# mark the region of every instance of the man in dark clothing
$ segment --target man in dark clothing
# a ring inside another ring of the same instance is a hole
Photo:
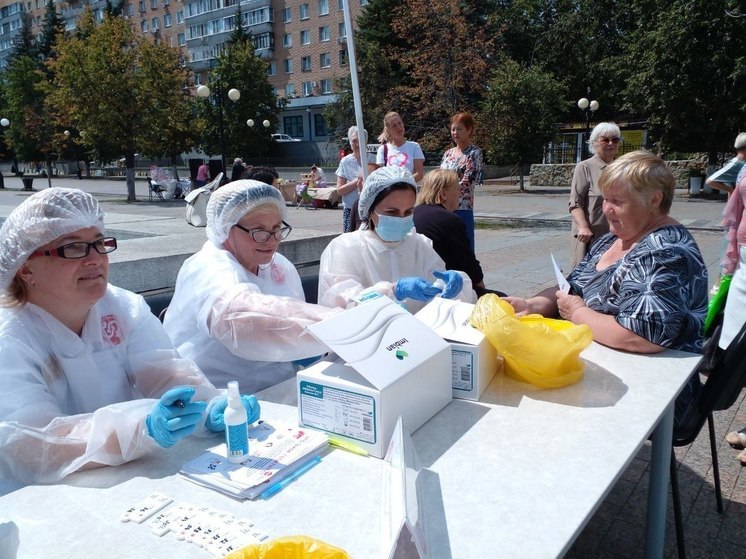
[[[231,174],[231,182],[239,180],[244,178],[244,174],[246,170],[246,168],[241,158],[235,158],[234,161]]]

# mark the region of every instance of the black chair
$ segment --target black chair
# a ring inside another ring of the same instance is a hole
[[[689,416],[674,428],[672,444],[671,470],[670,474],[678,554],[683,559],[686,555],[677,470],[678,465],[672,447],[689,445],[695,440],[706,422],[708,426],[717,508],[719,514],[723,512],[722,497],[714,425],[713,412],[729,409],[736,401],[746,383],[746,323],[724,351],[720,352],[698,397]],[[705,363],[701,362],[697,369],[697,374]]]
[[[165,201],[163,194],[166,190],[165,188],[158,184],[154,183],[150,177],[147,177],[148,184],[149,190],[149,201],[152,202],[154,194],[158,199]]]

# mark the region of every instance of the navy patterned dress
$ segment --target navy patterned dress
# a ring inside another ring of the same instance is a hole
[[[596,269],[599,259],[618,238],[610,232],[595,242],[586,256],[567,278],[575,294],[583,298],[587,306],[600,313],[614,316],[619,324],[651,342],[663,347],[695,353],[701,352],[703,339],[702,332],[708,304],[708,283],[707,270],[695,240],[683,225],[668,225],[651,232],[623,257],[602,271]],[[699,379],[694,375],[678,398],[676,404],[676,422],[680,421],[700,388]]]

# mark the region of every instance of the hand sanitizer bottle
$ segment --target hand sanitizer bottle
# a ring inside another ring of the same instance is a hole
[[[247,413],[242,403],[237,381],[228,382],[228,404],[224,413],[224,418],[226,433],[226,438],[227,454],[229,462],[234,463],[240,463],[244,461],[248,458],[249,453]]]

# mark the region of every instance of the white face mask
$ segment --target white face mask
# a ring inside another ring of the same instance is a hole
[[[402,217],[398,217],[383,215],[376,213],[379,219],[378,223],[375,227],[375,231],[381,239],[387,242],[397,242],[402,240],[407,236],[414,226],[413,216]]]

